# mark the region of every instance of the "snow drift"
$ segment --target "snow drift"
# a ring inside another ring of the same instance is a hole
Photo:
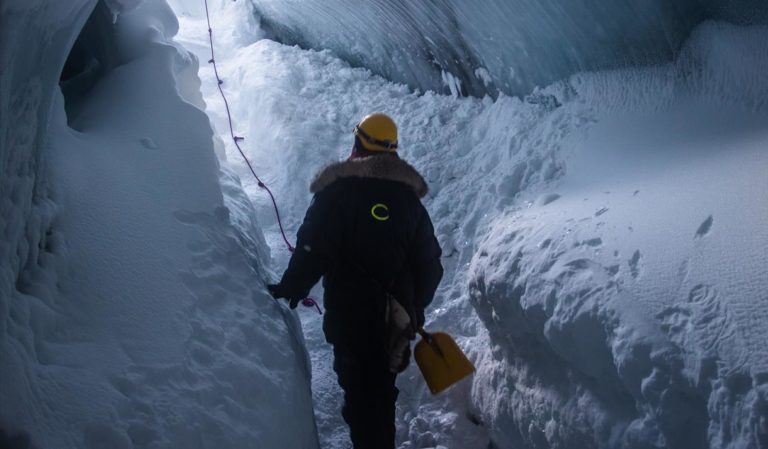
[[[758,75],[768,66],[768,29],[706,24],[696,29],[675,63],[659,67],[575,76],[566,83],[552,117],[579,108],[583,119],[594,123],[562,139],[555,157],[564,170],[555,183],[523,193],[516,206],[493,218],[472,260],[469,296],[488,333],[488,350],[481,352],[473,399],[498,446],[563,447],[756,448],[768,446],[768,336],[764,323],[768,313],[766,244],[768,145],[768,83]],[[527,177],[532,156],[552,150],[535,145],[519,156]]]
[[[179,26],[165,2],[91,1],[54,2],[5,0],[0,7],[0,102],[0,366],[0,446],[71,448],[191,447],[317,447],[309,387],[309,371],[298,321],[264,292],[269,252],[237,178],[218,167],[209,121],[202,111],[196,60],[170,40]],[[306,424],[289,433],[283,432],[284,423],[299,419]]]
[[[675,64],[658,68],[577,77],[569,81],[575,95],[595,105],[614,103],[609,110],[597,105],[588,133],[567,138],[566,173],[557,184],[525,196],[526,207],[506,212],[492,220],[490,228],[473,259],[470,297],[487,331],[491,350],[483,355],[475,385],[475,403],[497,430],[498,446],[571,447],[759,448],[768,445],[768,335],[764,328],[768,310],[766,266],[768,170],[768,111],[764,100],[768,84],[754,76],[768,65],[765,28],[742,29],[711,24],[698,28]],[[631,106],[616,108],[616,98]]]

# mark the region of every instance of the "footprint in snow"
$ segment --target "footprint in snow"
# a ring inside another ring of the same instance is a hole
[[[629,268],[630,268],[630,272],[633,278],[637,278],[640,274],[640,270],[641,252],[638,250],[636,250],[631,257],[628,262]]]
[[[140,138],[140,143],[147,149],[154,150],[158,149],[158,145],[150,138],[142,138],[141,140]]]
[[[697,230],[694,238],[700,238],[706,236],[710,232],[713,222],[713,216],[709,214],[708,218],[703,221]]]
[[[602,245],[602,239],[598,237],[583,241],[582,244],[592,247],[596,247]]]
[[[593,215],[596,217],[600,216],[607,212],[610,209],[606,207],[604,207],[600,209]]]
[[[559,194],[555,193],[550,193],[542,195],[538,198],[536,202],[538,206],[544,206],[549,204],[557,200],[561,197]]]

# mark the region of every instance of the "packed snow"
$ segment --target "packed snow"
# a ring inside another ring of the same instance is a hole
[[[622,20],[609,24],[598,16],[585,16],[595,27],[562,21],[574,15],[548,0],[537,33],[558,26],[563,33],[538,47],[522,44],[498,60],[504,41],[483,40],[510,6],[488,1],[479,9],[456,1],[451,14],[433,15],[427,29],[411,27],[404,37],[422,35],[413,60],[388,51],[402,36],[372,33],[369,41],[343,48],[345,25],[368,9],[334,17],[326,13],[345,1],[301,3],[321,15],[291,16],[297,2],[210,0],[217,59],[236,126],[257,172],[274,191],[291,237],[311,199],[307,185],[322,166],[349,155],[352,127],[368,112],[382,110],[398,121],[402,156],[423,172],[432,189],[425,201],[444,251],[445,278],[428,315],[427,329],[451,332],[478,368],[476,375],[433,397],[414,366],[398,378],[398,449],[575,448],[768,448],[768,229],[768,78],[768,27],[706,22],[685,15],[696,5],[640,15],[670,34],[642,38],[629,27],[616,45],[638,45],[654,54],[655,66],[575,73],[584,67],[627,66],[589,46],[591,32],[608,39],[622,31]],[[229,127],[211,66],[203,1],[129,0],[55,2],[11,0],[0,4],[0,446],[76,448],[242,447],[348,448],[331,353],[313,308],[292,312],[269,298],[263,287],[289,260],[269,201],[228,139]],[[700,2],[714,16],[742,23],[759,21],[759,4]],[[298,42],[323,51],[285,45],[265,38],[286,38],[288,32]],[[556,43],[586,28],[571,47]],[[519,63],[521,55],[541,61],[541,67]],[[415,9],[416,19],[435,6]],[[418,55],[436,57],[426,67]],[[495,96],[461,97],[481,91]],[[515,98],[498,92],[525,91]]]

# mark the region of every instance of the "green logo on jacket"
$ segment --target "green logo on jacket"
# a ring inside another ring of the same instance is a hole
[[[389,209],[387,205],[380,203],[376,203],[378,204],[373,205],[371,209],[371,214],[373,218],[379,221],[387,221],[390,217],[389,213]]]

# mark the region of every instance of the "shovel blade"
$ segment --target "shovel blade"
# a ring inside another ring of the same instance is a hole
[[[418,342],[414,350],[414,357],[432,394],[436,395],[474,372],[475,368],[451,337],[447,334],[441,332],[431,333],[431,342],[423,339]]]

